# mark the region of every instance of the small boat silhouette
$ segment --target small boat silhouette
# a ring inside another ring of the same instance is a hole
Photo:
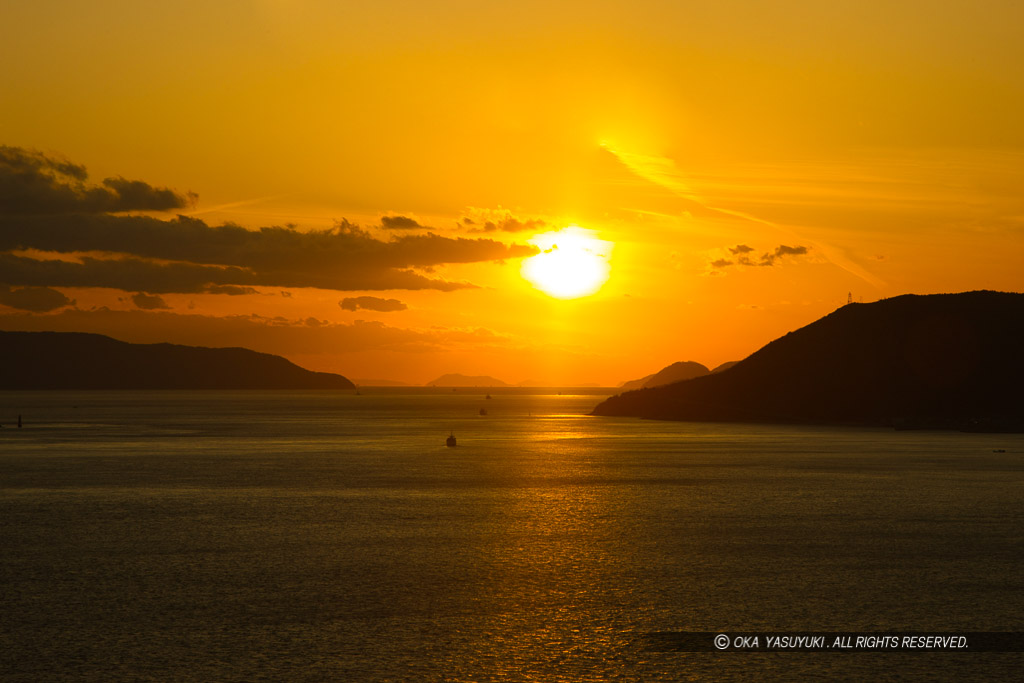
[[[486,393],[485,399],[489,399],[488,400],[492,399],[492,396],[488,393],[487,395]]]
[[[456,438],[455,438],[453,433],[452,432],[448,438],[447,436],[446,442],[446,446],[449,447],[456,447]]]
[[[488,414],[486,409],[485,408],[481,408],[478,413],[482,416],[486,416]]]

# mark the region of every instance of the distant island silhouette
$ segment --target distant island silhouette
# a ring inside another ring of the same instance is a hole
[[[281,357],[242,348],[209,348],[167,344],[132,344],[96,334],[44,332],[0,332],[0,353],[5,360],[0,366],[0,389],[27,390],[161,389],[353,389],[353,383],[341,375],[306,370]]]
[[[729,361],[721,364],[717,366],[709,372],[712,374],[721,372],[730,368],[741,361]]]
[[[512,385],[490,376],[468,376],[457,373],[450,373],[441,376],[425,384],[425,386],[447,387],[507,387]]]
[[[815,322],[774,341],[727,370],[660,387],[628,392],[607,399],[595,408],[593,415],[628,416],[674,420],[885,425],[900,428],[935,428],[974,431],[1024,431],[1024,294],[979,291],[954,294],[901,296],[868,304],[851,303]]]
[[[643,388],[651,388],[710,374],[709,369],[702,364],[692,361],[683,361],[674,363],[655,373],[639,379],[625,382],[618,388],[622,391],[631,391]]]

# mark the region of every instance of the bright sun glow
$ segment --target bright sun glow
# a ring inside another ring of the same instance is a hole
[[[610,272],[610,256],[612,243],[597,238],[594,232],[574,225],[558,231],[540,234],[529,241],[541,249],[541,254],[523,260],[521,275],[537,288],[554,297],[562,299],[573,299],[596,293],[608,279]]]

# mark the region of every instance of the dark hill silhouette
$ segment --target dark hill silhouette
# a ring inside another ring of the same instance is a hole
[[[672,364],[653,374],[637,380],[629,381],[620,386],[622,391],[630,391],[641,388],[651,388],[709,374],[708,367],[693,361],[681,361]]]
[[[731,368],[741,361],[730,361],[721,364],[710,371],[711,374],[721,372],[730,368]]]
[[[809,325],[772,342],[726,371],[663,387],[630,392],[610,398],[596,407],[594,414],[700,421],[763,421],[837,423],[1016,431],[1024,430],[1024,294],[979,291],[967,293],[923,296],[907,295],[868,304],[850,304]]]
[[[208,348],[166,344],[131,344],[96,334],[43,332],[0,332],[0,389],[350,389],[355,386],[342,375],[308,371],[281,357],[241,348]]]
[[[621,392],[632,391],[643,388],[646,384],[646,382],[653,378],[654,374],[653,373],[638,379],[630,380],[622,383],[618,388]]]

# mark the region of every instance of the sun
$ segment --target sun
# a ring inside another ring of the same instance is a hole
[[[597,238],[594,231],[572,225],[561,230],[537,235],[529,241],[541,249],[541,253],[522,261],[521,275],[535,287],[553,297],[561,299],[575,299],[596,293],[610,277],[610,256],[612,243]]]

